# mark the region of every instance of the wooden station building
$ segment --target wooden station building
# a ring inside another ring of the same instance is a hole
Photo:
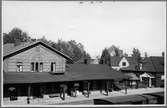
[[[11,44],[4,45],[3,56],[3,92],[4,98],[10,98],[11,100],[18,99],[26,99],[29,104],[29,100],[35,98],[48,98],[56,96],[61,97],[64,101],[65,95],[76,96],[75,92],[71,91],[76,91],[80,92],[89,97],[90,92],[95,90],[104,91],[108,94],[108,92],[112,91],[114,82],[121,80],[127,79],[127,77],[119,71],[116,71],[106,65],[100,64],[74,64],[71,58],[57,50],[53,48],[49,45],[41,41],[35,41],[37,42],[28,43],[20,45],[15,47]]]

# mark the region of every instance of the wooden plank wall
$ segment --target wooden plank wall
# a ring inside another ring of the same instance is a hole
[[[50,72],[51,68],[51,62],[56,62],[56,71],[65,71],[66,59],[63,57],[52,51],[41,45],[39,45],[30,49],[20,53],[9,58],[4,60],[4,71],[7,72],[16,72],[16,66],[17,62],[23,62],[23,72],[30,72],[31,70],[31,62],[43,62],[43,72]]]

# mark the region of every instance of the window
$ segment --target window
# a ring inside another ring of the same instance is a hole
[[[34,72],[35,71],[34,64],[32,61],[31,66],[31,71]]]
[[[43,70],[43,63],[42,62],[38,63],[40,62],[32,62],[31,65],[31,71],[34,72],[42,72]]]
[[[161,75],[161,80],[164,80],[164,75]]]
[[[40,70],[38,71],[42,72],[43,70],[43,63],[41,61],[40,66]]]
[[[56,72],[56,63],[55,62],[51,62],[51,72]]]
[[[17,72],[22,72],[23,70],[23,63],[21,62],[17,62],[16,67],[17,65]]]
[[[139,69],[142,70],[142,64],[140,62],[139,66]]]
[[[39,68],[38,64],[40,63],[36,62],[35,65],[35,71],[38,72],[39,72]]]
[[[122,66],[126,66],[126,62],[122,62]]]

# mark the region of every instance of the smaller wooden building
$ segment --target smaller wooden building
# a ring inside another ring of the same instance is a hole
[[[135,64],[133,64],[125,68],[121,68],[121,71],[126,74],[128,73],[132,73],[136,75],[138,77],[140,84],[144,85],[148,87],[163,87],[164,85],[164,80],[163,78],[164,74],[164,57],[160,56],[150,56],[150,57],[143,59],[142,63],[139,66]]]

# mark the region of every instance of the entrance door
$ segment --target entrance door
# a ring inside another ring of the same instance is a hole
[[[142,77],[142,80],[144,84],[148,87],[149,87],[149,77]]]

